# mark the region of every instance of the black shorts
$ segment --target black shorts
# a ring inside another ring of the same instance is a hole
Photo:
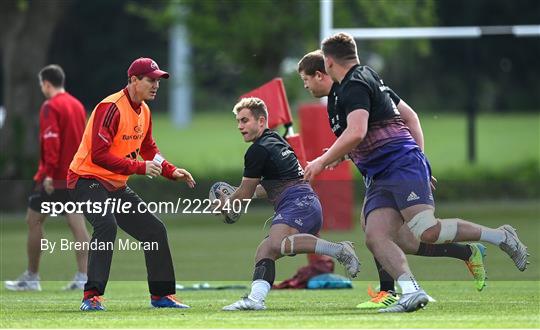
[[[49,196],[40,184],[39,187],[34,190],[30,195],[28,199],[28,207],[34,211],[42,214],[42,210],[41,203],[44,202],[58,202],[65,203],[73,201],[69,194],[68,189],[55,189],[53,193]],[[64,212],[61,214],[63,215],[66,213]]]

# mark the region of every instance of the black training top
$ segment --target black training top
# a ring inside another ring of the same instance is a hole
[[[357,65],[351,68],[340,84],[336,83],[333,84],[328,97],[328,103],[327,108],[330,126],[335,135],[339,137],[347,126],[347,115],[354,110],[359,109],[364,109],[370,112],[369,123],[377,122],[399,117],[399,113],[396,106],[400,101],[399,96],[387,86],[374,70],[367,66]],[[359,84],[363,87],[358,88]]]
[[[396,160],[411,150],[419,148],[401,117],[397,107],[401,99],[388,87],[374,70],[366,66],[355,65],[349,70],[340,84],[334,84],[331,95],[329,96],[328,111],[331,128],[336,136],[340,136],[347,127],[347,116],[352,112],[358,109],[363,109],[369,112],[367,131],[361,142],[348,154],[356,166],[364,176],[374,178]]]
[[[262,178],[261,183],[267,193],[269,199],[273,204],[277,198],[286,188],[303,181],[304,172],[293,150],[283,137],[274,131],[267,128],[260,137],[252,143],[246,152],[244,159],[244,172],[243,176],[249,178]]]

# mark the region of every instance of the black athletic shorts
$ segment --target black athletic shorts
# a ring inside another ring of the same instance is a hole
[[[37,213],[42,213],[42,209],[41,204],[43,202],[58,202],[65,203],[73,201],[69,194],[67,189],[55,189],[51,195],[48,195],[43,188],[44,187],[40,184],[33,190],[28,199],[28,207],[34,211],[39,212]],[[65,212],[61,213],[65,215]]]

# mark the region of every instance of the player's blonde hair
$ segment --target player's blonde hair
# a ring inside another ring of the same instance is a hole
[[[267,108],[263,100],[255,97],[250,97],[246,98],[242,98],[233,108],[232,112],[236,115],[243,109],[249,109],[256,120],[257,119],[262,116],[267,120],[268,118],[268,113]]]

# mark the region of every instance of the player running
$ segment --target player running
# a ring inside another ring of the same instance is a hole
[[[233,112],[236,116],[239,130],[245,142],[252,142],[244,157],[244,172],[240,187],[228,198],[231,205],[236,200],[250,199],[256,192],[256,198],[268,198],[273,205],[275,212],[268,236],[260,244],[256,252],[253,280],[249,295],[230,305],[223,307],[223,311],[250,310],[265,310],[265,299],[271,288],[275,278],[275,261],[283,256],[292,256],[298,254],[313,253],[331,256],[343,264],[351,277],[355,277],[360,269],[360,264],[351,242],[334,243],[315,237],[322,225],[322,210],[318,197],[309,184],[304,179],[304,172],[293,150],[281,136],[268,128],[268,114],[265,103],[257,98],[243,98],[234,107]]]
[[[440,243],[464,241],[482,241],[497,245],[510,256],[519,270],[524,271],[527,265],[527,248],[518,238],[515,229],[508,225],[493,229],[459,219],[437,219],[434,214],[434,202],[430,184],[431,174],[429,163],[416,142],[421,133],[420,123],[416,114],[403,100],[397,106],[387,92],[387,87],[374,70],[360,64],[354,39],[345,33],[339,33],[324,40],[322,44],[326,72],[339,84],[335,97],[336,112],[332,129],[339,137],[326,153],[309,163],[305,170],[305,178],[309,180],[333,163],[348,154],[364,177],[367,189],[364,210],[366,221],[366,245],[388,273],[398,281],[403,293],[396,305],[378,310],[382,312],[412,312],[428,304],[428,296],[416,281],[408,265],[405,255],[396,243],[396,237],[404,221],[417,239],[429,243]],[[402,118],[412,118],[407,127]]]
[[[450,243],[440,244],[430,244],[418,241],[412,234],[407,226],[402,226],[399,231],[399,237],[397,243],[402,250],[407,254],[430,257],[449,257],[463,260],[474,278],[476,288],[479,292],[485,287],[486,273],[484,266],[485,247],[479,243],[465,244]],[[321,50],[316,50],[305,55],[298,64],[298,72],[307,90],[315,97],[320,98],[328,96],[327,108],[330,124],[336,116],[335,99],[338,86],[325,71],[323,54]],[[358,304],[356,308],[365,309],[383,308],[397,303],[398,297],[395,289],[394,280],[383,268],[375,258],[380,281],[380,289],[377,293],[368,287],[368,294],[372,298],[368,301]],[[387,91],[395,104],[399,104],[401,100],[389,87]],[[423,137],[420,133],[415,140],[419,147],[423,150]],[[362,215],[362,227],[365,231],[365,219]],[[403,118],[404,124],[409,125],[408,118]],[[338,165],[336,161],[331,167]]]

